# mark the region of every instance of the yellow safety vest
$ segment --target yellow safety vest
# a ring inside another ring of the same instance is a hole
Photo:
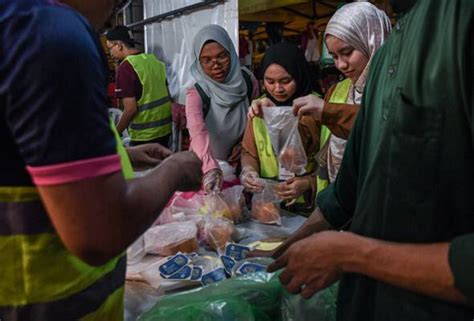
[[[126,259],[123,254],[100,267],[92,267],[68,251],[57,234],[46,212],[35,187],[0,186],[0,274],[2,279],[0,283],[0,317],[1,321],[20,320],[81,320],[86,321],[123,320],[124,310],[123,301]],[[124,175],[129,179],[133,173],[126,152],[119,139],[117,147],[122,159],[122,164],[126,164]]]
[[[137,74],[142,86],[142,94],[140,99],[137,103],[138,110],[129,127],[129,134],[132,141],[146,141],[165,136],[171,133],[172,124],[171,109],[171,102],[166,85],[166,71],[164,63],[156,59],[155,55],[142,53],[137,55],[129,55],[123,60],[129,62]]]
[[[345,104],[347,101],[352,82],[350,78],[347,78],[342,81],[338,83],[329,100],[330,103]],[[322,148],[328,140],[330,136],[331,132],[327,127],[323,125],[321,129],[320,140],[320,148]],[[317,175],[317,194],[324,189],[329,185],[329,180],[321,177]]]

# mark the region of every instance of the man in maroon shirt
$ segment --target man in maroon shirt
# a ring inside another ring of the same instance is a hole
[[[121,62],[118,66],[116,73],[116,83],[115,94],[116,98],[121,100],[123,108],[123,113],[117,125],[117,130],[121,133],[129,126],[140,110],[138,103],[142,97],[143,91],[143,86],[139,76],[133,66],[126,58],[132,55],[143,55],[143,53],[134,46],[139,43],[132,38],[127,27],[123,26],[118,26],[106,33],[107,46],[112,56]],[[135,138],[131,134],[131,146],[140,144],[156,142],[168,148],[171,130],[164,135],[146,141],[133,139]],[[155,82],[152,86],[166,86],[166,90],[168,94],[168,98],[170,97],[166,79],[164,77],[164,83]],[[159,108],[169,108],[166,105]]]

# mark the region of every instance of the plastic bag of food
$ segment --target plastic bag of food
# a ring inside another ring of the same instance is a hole
[[[282,290],[277,275],[259,272],[221,281],[217,283],[185,292],[166,296],[159,300],[157,304],[147,312],[138,317],[139,321],[167,321],[171,320],[188,321],[195,320],[218,321],[224,320],[245,321],[271,321],[280,319],[280,307]]]
[[[217,251],[218,253],[222,253],[227,243],[232,241],[232,236],[234,232],[234,224],[230,221],[224,218],[207,217],[203,222],[203,231],[205,243],[209,245],[212,249]]]
[[[220,218],[225,218],[233,222],[233,218],[230,211],[229,207],[222,197],[216,192],[204,196],[204,202],[203,206],[199,209],[198,213],[202,215],[209,215],[213,217]]]
[[[198,249],[197,234],[197,225],[192,221],[185,221],[183,222],[177,222],[156,226],[151,228],[145,232],[144,238],[145,252],[152,254],[157,254],[163,256],[168,256],[176,254],[178,252],[190,253],[195,251]]]
[[[245,207],[245,198],[243,194],[244,186],[240,185],[237,185],[230,188],[226,189],[222,191],[222,198],[226,203],[229,209],[231,216],[235,224],[242,222],[243,220],[242,214]]]
[[[172,214],[181,213],[185,213],[186,216],[192,216],[197,215],[199,211],[204,205],[204,195],[196,193],[193,197],[189,198],[180,197],[176,197],[172,202],[170,206]]]
[[[278,156],[279,163],[282,168],[296,175],[301,175],[305,173],[305,168],[307,164],[307,158],[298,129],[298,122],[296,121],[293,125],[289,135]]]
[[[261,193],[253,193],[252,201],[251,214],[251,218],[261,223],[266,224],[272,224],[281,225],[281,220],[279,204],[280,200],[274,189],[278,182],[270,180],[266,180],[262,179],[263,185],[265,186]]]

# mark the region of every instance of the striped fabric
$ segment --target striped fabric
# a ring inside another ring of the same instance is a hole
[[[0,320],[5,321],[30,320],[123,320],[123,291],[126,262],[124,256],[116,258],[101,267],[91,267],[72,254],[66,249],[57,235],[34,187],[0,187],[0,274],[2,278],[0,285]]]

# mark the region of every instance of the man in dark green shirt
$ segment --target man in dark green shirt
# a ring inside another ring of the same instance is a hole
[[[474,210],[474,81],[474,0],[404,0],[394,1],[394,9],[401,9],[401,15],[389,39],[374,57],[361,108],[348,143],[338,179],[317,197],[319,208],[298,232],[276,252],[277,260],[268,270],[286,267],[279,278],[291,293],[301,293],[306,298],[341,278],[338,302],[338,320],[369,321],[421,321],[474,320]],[[345,232],[323,232],[312,234],[329,228],[349,230]]]

